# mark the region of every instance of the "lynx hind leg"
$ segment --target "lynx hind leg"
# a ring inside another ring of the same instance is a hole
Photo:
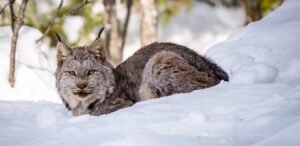
[[[144,100],[170,95],[175,93],[186,92],[190,92],[196,89],[206,88],[214,85],[215,81],[212,77],[208,77],[207,73],[198,71],[192,66],[187,63],[182,57],[177,54],[170,51],[161,51],[150,58],[145,67],[143,73],[143,77],[139,91],[140,100]]]

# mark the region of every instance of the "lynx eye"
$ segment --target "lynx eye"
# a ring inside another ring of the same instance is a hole
[[[65,71],[67,74],[72,76],[76,76],[76,75],[75,71]]]
[[[87,75],[91,75],[95,73],[97,71],[93,69],[92,69],[88,71]]]

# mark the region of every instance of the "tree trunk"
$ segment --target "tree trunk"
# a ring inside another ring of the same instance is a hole
[[[155,0],[140,0],[142,14],[141,23],[141,40],[142,46],[144,46],[156,41],[157,39],[157,33],[158,17],[158,13],[157,6]]]
[[[132,0],[127,0],[127,12],[125,21],[123,29],[124,30],[123,32],[122,39],[122,43],[121,48],[122,54],[123,56],[123,52],[126,40],[127,33],[129,21],[131,14],[132,1],[133,2]]]
[[[121,41],[120,36],[118,33],[118,25],[115,6],[116,4],[115,0],[104,0],[105,14],[104,20],[105,24],[106,32],[106,51],[108,59],[111,61],[114,66],[118,65],[122,60],[122,56]]]

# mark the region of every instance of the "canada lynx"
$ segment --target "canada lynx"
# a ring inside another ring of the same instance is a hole
[[[76,116],[84,114],[98,115],[110,113],[119,109],[130,106],[139,101],[156,98],[169,95],[176,93],[182,93],[213,86],[217,84],[222,80],[228,81],[228,75],[220,67],[186,47],[170,43],[153,43],[142,48],[122,63],[115,68],[106,61],[105,50],[100,38],[103,28],[99,32],[97,39],[89,46],[70,48],[62,42],[59,36],[57,35],[59,41],[57,45],[57,60],[56,83],[57,89],[63,101],[68,109],[72,111],[72,114]]]

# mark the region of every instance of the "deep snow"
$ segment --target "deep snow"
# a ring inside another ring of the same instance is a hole
[[[286,0],[282,6],[260,21],[251,24],[225,41],[209,49],[205,55],[220,64],[230,75],[230,82],[224,82],[214,87],[185,94],[180,94],[153,100],[138,103],[131,107],[110,114],[96,117],[86,115],[78,117],[72,117],[61,104],[44,101],[33,102],[27,101],[0,101],[0,145],[36,146],[65,145],[74,146],[78,145],[111,146],[125,145],[130,146],[151,146],[155,145],[166,146],[220,146],[296,146],[300,145],[299,133],[300,129],[300,77],[298,73],[300,69],[300,27],[300,0]]]

